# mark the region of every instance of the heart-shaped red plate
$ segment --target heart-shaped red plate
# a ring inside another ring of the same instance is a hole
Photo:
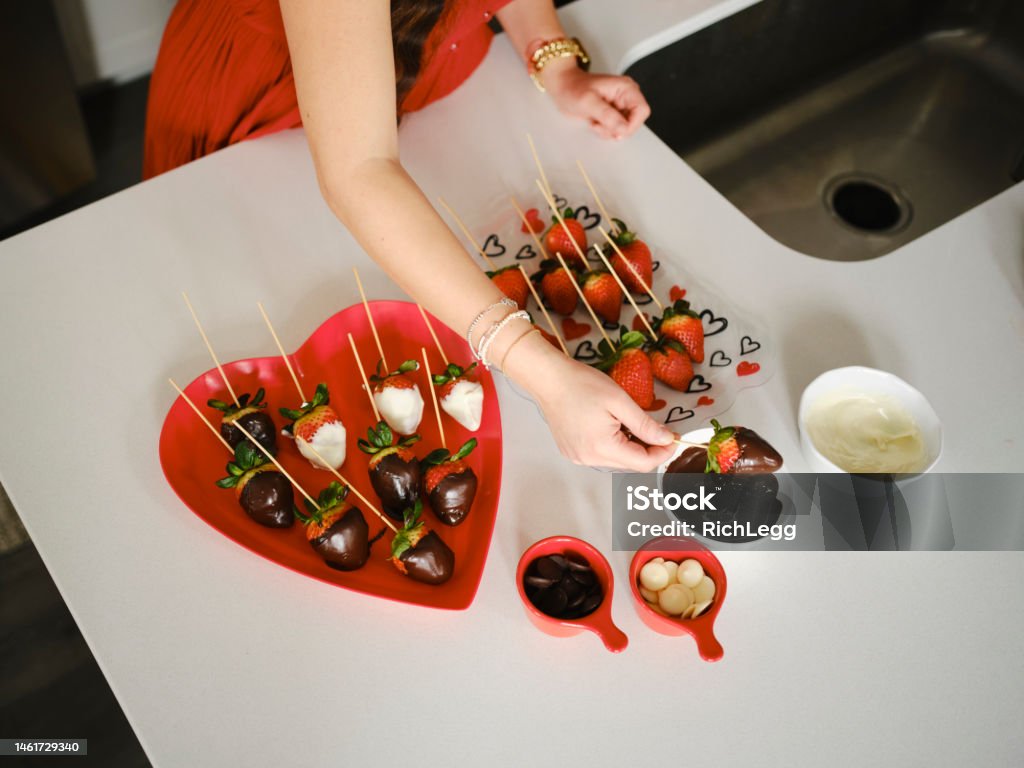
[[[501,480],[502,451],[500,414],[493,381],[488,371],[473,369],[485,391],[482,425],[473,434],[442,412],[447,445],[453,452],[472,436],[480,443],[466,460],[480,481],[470,516],[458,527],[443,526],[425,504],[424,520],[454,550],[456,561],[454,576],[440,587],[421,584],[402,575],[387,561],[390,551],[391,531],[373,545],[370,561],[360,570],[345,573],[328,567],[309,545],[299,520],[290,529],[276,530],[257,525],[240,509],[233,491],[219,489],[214,482],[223,476],[231,456],[179,396],[171,406],[161,432],[159,451],[165,477],[183,502],[199,517],[232,540],[279,565],[332,584],[379,597],[431,607],[458,610],[467,608],[475,596],[485,563],[496,516]],[[369,457],[357,448],[357,441],[374,420],[346,335],[351,332],[369,375],[379,357],[363,307],[355,304],[327,319],[291,357],[306,398],[311,397],[318,382],[327,382],[333,407],[347,428],[347,457],[340,471],[365,497],[378,504],[367,475]],[[441,371],[444,364],[414,303],[374,300],[370,306],[391,370],[407,359],[422,360],[421,347],[427,348],[432,373]],[[298,408],[300,398],[280,356],[232,362],[223,367],[237,395],[264,387],[269,412],[279,429],[288,422],[277,412],[279,407]],[[299,453],[290,438],[278,436],[278,460],[313,497],[335,478],[327,471],[314,469]],[[231,400],[216,369],[209,370],[184,390],[217,427],[220,413],[206,407],[207,398]],[[422,369],[414,375],[426,404],[419,432],[424,439],[413,448],[421,457],[441,444],[425,375]],[[450,360],[464,366],[472,359],[466,342],[436,319],[432,324]],[[364,512],[372,534],[384,526],[359,500],[352,499]]]

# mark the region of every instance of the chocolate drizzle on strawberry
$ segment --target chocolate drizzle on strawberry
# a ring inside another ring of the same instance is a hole
[[[259,524],[273,528],[285,528],[293,525],[295,508],[292,485],[273,465],[268,464],[262,453],[246,439],[235,447],[235,460],[227,464],[227,476],[217,481],[218,488],[235,488],[239,504],[249,517]]]
[[[419,434],[405,437],[395,442],[395,435],[385,421],[380,421],[375,428],[368,428],[366,440],[358,439],[358,448],[371,456],[368,472],[371,484],[380,499],[385,513],[390,517],[399,521],[403,520],[403,511],[414,506],[419,496],[421,476],[420,462],[408,448],[420,440]]]
[[[320,492],[315,505],[306,500],[305,505],[309,514],[297,513],[300,519],[307,527],[307,537],[312,547],[324,560],[327,565],[338,570],[347,571],[357,570],[367,562],[370,554],[369,528],[361,511],[347,502],[348,487],[335,481]]]
[[[404,511],[404,526],[396,533],[392,543],[392,552],[391,561],[399,571],[417,581],[432,585],[439,585],[449,580],[454,572],[455,557],[452,551],[438,534],[428,530],[421,519],[422,507],[421,501],[417,500],[415,506]]]
[[[426,468],[423,477],[424,490],[433,511],[440,521],[447,525],[454,526],[460,524],[469,513],[476,493],[478,482],[475,473],[463,460],[477,445],[476,438],[470,438],[455,454],[451,454],[447,449],[441,448],[432,452],[422,460],[422,465]]]
[[[276,456],[276,428],[272,419],[265,411],[266,405],[263,400],[265,394],[264,389],[260,387],[253,396],[246,392],[239,396],[237,406],[211,397],[206,404],[222,413],[220,433],[233,449],[240,443],[248,440],[236,425],[240,425],[261,445]]]

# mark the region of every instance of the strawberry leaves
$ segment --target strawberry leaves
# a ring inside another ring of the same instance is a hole
[[[608,371],[621,357],[623,352],[629,349],[643,348],[646,340],[644,335],[638,331],[627,330],[624,326],[620,326],[620,339],[614,347],[605,340],[601,341],[598,346],[599,360],[595,365],[599,370]]]
[[[474,362],[465,369],[451,362],[447,367],[444,373],[438,374],[432,376],[433,385],[440,386],[463,377],[476,367],[478,363]]]
[[[242,441],[235,447],[235,459],[226,465],[227,476],[216,481],[216,485],[221,488],[235,488],[246,474],[266,463],[266,458],[257,448],[247,441]]]
[[[376,368],[376,372],[369,377],[369,381],[376,383],[382,382],[389,378],[416,371],[419,369],[419,363],[413,359],[402,362],[396,370],[389,373],[382,373],[383,365],[383,360],[378,360]]]
[[[447,449],[443,448],[436,449],[427,455],[421,462],[422,465],[427,467],[439,465],[443,463],[459,461],[467,456],[477,447],[478,441],[474,438],[469,438],[459,449],[455,454],[451,454]]]
[[[264,388],[259,388],[253,396],[248,393],[244,393],[238,397],[238,404],[228,403],[218,399],[212,398],[207,401],[208,406],[223,413],[225,417],[231,416],[246,408],[257,408],[261,409],[267,407],[264,402],[265,392]]]
[[[421,520],[422,502],[418,499],[413,508],[406,509],[403,513],[404,522],[403,527],[396,532],[391,544],[392,559],[399,559],[406,551],[415,546],[425,533],[425,523]]]
[[[367,428],[367,440],[360,438],[357,442],[358,447],[365,453],[373,455],[393,445],[395,435],[387,423],[382,420],[374,427]],[[408,448],[420,440],[420,435],[416,434],[399,439],[397,445],[402,448]]]
[[[309,413],[318,407],[329,404],[330,400],[328,389],[326,383],[321,382],[317,386],[312,400],[308,403],[303,404],[300,409],[294,409],[280,408],[279,413],[294,422],[303,416]]]
[[[350,489],[337,481],[332,481],[329,485],[320,491],[315,505],[306,498],[304,504],[309,514],[308,516],[300,515],[300,519],[303,523],[320,522],[326,513],[344,502]]]

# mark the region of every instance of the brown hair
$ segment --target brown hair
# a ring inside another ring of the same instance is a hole
[[[422,62],[423,49],[428,37],[440,19],[445,7],[446,0],[391,0],[391,23],[396,73],[396,101],[400,117],[402,113],[402,103],[419,73]]]

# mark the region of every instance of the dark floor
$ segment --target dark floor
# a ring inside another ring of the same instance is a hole
[[[0,738],[65,738],[88,739],[88,756],[71,758],[0,757],[0,768],[23,765],[31,768],[57,761],[64,765],[128,768],[150,764],[32,543],[27,544],[0,557]],[[148,77],[122,85],[97,89],[81,99],[97,169],[97,179],[62,200],[0,232],[0,239],[38,225],[138,182],[141,178],[143,130]]]

